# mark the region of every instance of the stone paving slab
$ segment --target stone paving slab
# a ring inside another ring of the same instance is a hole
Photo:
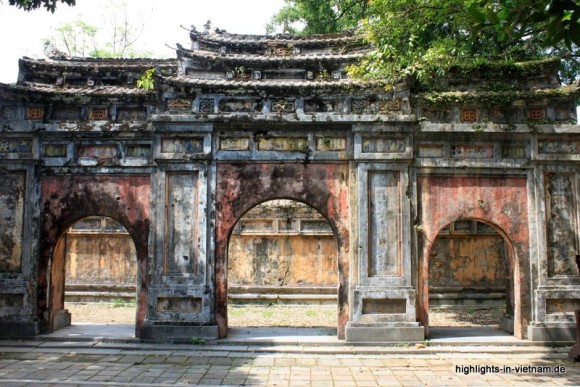
[[[439,352],[366,354],[350,353],[315,354],[287,352],[261,353],[246,351],[206,351],[196,348],[182,346],[173,351],[162,351],[119,348],[112,353],[101,348],[47,348],[40,346],[31,351],[18,351],[19,347],[0,347],[0,384],[17,386],[64,385],[88,386],[151,385],[157,386],[176,385],[314,386],[414,386],[435,385],[439,386],[500,385],[577,385],[580,378],[580,364],[570,361],[564,349],[545,350],[535,353],[512,353],[508,351],[501,353],[478,352],[476,347],[471,346],[450,348],[448,353],[439,348]]]

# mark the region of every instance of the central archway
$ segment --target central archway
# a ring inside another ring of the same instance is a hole
[[[219,336],[223,338],[227,336],[228,319],[227,312],[227,251],[229,238],[236,223],[248,210],[265,201],[282,198],[305,203],[317,210],[329,223],[336,238],[337,247],[338,283],[338,322],[337,327],[338,337],[343,339],[345,326],[349,318],[348,296],[349,260],[349,226],[348,166],[342,163],[326,164],[280,163],[263,163],[256,164],[244,163],[234,164],[224,163],[217,166],[216,209],[216,245],[215,270],[216,294],[215,313]]]
[[[337,328],[337,302],[338,272],[336,238],[327,220],[313,208],[301,202],[281,199],[263,202],[249,210],[236,224],[230,236],[227,255],[228,299],[229,328],[236,327]]]

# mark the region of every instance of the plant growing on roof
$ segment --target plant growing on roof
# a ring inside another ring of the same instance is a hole
[[[155,86],[155,83],[153,75],[154,75],[155,69],[151,68],[153,69],[146,70],[146,72],[136,81],[136,85],[138,89],[139,88],[146,90],[146,91],[153,90]]]

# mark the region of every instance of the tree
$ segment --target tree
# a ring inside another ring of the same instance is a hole
[[[426,83],[435,75],[441,75],[454,66],[489,60],[494,61],[520,61],[548,57],[563,57],[562,78],[568,82],[574,79],[580,66],[575,59],[577,49],[572,38],[565,38],[576,33],[562,34],[558,31],[576,31],[567,27],[568,20],[575,20],[573,14],[566,14],[562,23],[558,25],[549,8],[543,11],[539,8],[528,12],[528,17],[516,19],[494,1],[470,0],[463,2],[451,2],[444,0],[372,0],[368,16],[362,23],[367,39],[376,47],[360,66],[351,69],[356,76],[392,79],[410,75]],[[542,0],[499,0],[504,4],[510,4],[510,12],[522,12],[525,3],[546,1]],[[554,26],[546,30],[548,24]]]
[[[318,34],[339,32],[343,30],[355,27],[359,24],[360,20],[366,16],[369,5],[369,0],[285,0],[286,4],[277,14],[273,16],[271,23],[266,27],[269,34],[279,30],[286,33],[301,34]]]
[[[76,5],[76,0],[9,0],[9,5],[15,6],[24,10],[29,11],[37,9],[43,7],[47,9],[47,11],[54,13],[59,2],[67,5],[72,6]]]
[[[110,1],[107,7],[107,20],[108,28],[101,28],[80,20],[70,23],[61,24],[55,31],[57,33],[48,39],[52,47],[72,57],[76,57],[127,58],[150,56],[149,52],[137,51],[133,47],[140,37],[146,22],[141,22],[138,27],[130,20],[127,5],[124,1],[120,3],[114,3]]]
[[[556,46],[562,43],[571,49],[573,45],[580,46],[580,1],[566,0],[502,0],[492,1],[473,0],[465,2],[469,13],[474,23],[472,33],[477,33],[482,30],[492,28],[496,30],[502,36],[516,35],[521,38],[542,34],[546,45]]]
[[[304,28],[298,32],[307,34],[333,32],[358,25],[374,49],[360,65],[351,67],[350,71],[352,75],[365,78],[393,79],[410,76],[425,82],[434,76],[443,74],[449,69],[459,64],[466,65],[483,61],[524,61],[548,56],[562,58],[561,78],[567,83],[575,79],[580,68],[578,46],[580,39],[580,0],[467,0],[459,1],[437,0],[336,0],[332,1],[314,0],[286,0],[287,4],[272,20],[271,27],[281,27],[288,32],[293,32],[293,26],[302,24]]]

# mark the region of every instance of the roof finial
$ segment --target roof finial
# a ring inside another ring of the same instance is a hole
[[[63,60],[68,58],[67,54],[59,50],[56,47],[51,41],[45,41],[44,46],[44,53],[46,57],[50,59]]]
[[[209,18],[208,20],[204,25],[204,29],[206,33],[210,33],[209,32],[211,29],[211,21]]]

